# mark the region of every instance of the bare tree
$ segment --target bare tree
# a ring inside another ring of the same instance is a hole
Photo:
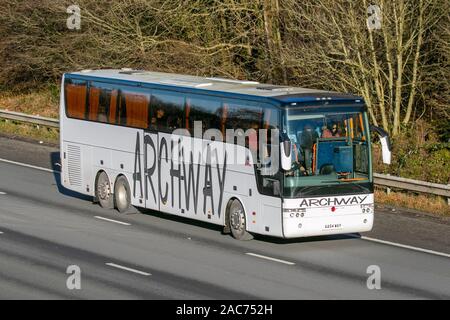
[[[437,0],[411,0],[377,1],[381,14],[378,18],[381,24],[381,29],[369,29],[366,23],[369,4],[366,0],[358,2],[322,0],[297,2],[286,0],[282,3],[291,25],[287,28],[291,33],[290,37],[299,39],[299,44],[293,45],[295,41],[289,41],[290,46],[286,48],[285,54],[289,66],[293,69],[297,79],[305,83],[342,91],[351,91],[360,93],[366,100],[372,120],[375,124],[381,123],[384,128],[395,135],[399,133],[402,124],[407,125],[411,120],[411,116],[416,105],[417,92],[423,78],[424,45],[425,39],[435,27],[442,17],[442,12],[438,10]],[[315,74],[310,74],[313,69]]]

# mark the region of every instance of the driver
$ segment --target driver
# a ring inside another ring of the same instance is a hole
[[[300,147],[296,142],[291,140],[291,147],[292,161],[292,165],[291,169],[288,173],[289,176],[294,176],[297,170],[300,170],[300,175],[304,175],[306,170],[305,169],[302,164],[303,162],[302,151]]]

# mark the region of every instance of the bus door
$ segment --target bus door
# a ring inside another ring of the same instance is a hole
[[[257,180],[259,184],[259,189],[260,193],[258,197],[259,203],[258,226],[258,233],[276,236],[282,236],[282,201],[280,195],[281,191],[280,184],[280,179],[279,175],[262,175],[260,170],[257,170]]]

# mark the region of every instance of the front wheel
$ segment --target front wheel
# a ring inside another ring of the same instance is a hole
[[[249,240],[253,239],[253,236],[247,232],[245,212],[241,204],[238,200],[233,200],[230,206],[229,211],[229,219],[231,232],[234,238],[238,240]]]
[[[116,179],[114,195],[115,205],[117,209],[120,213],[126,213],[131,207],[131,194],[129,185],[126,178],[123,175]]]

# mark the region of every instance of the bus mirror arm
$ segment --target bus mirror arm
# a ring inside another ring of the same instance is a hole
[[[391,143],[390,138],[387,132],[383,129],[379,127],[372,125],[371,124],[370,129],[372,132],[376,132],[380,137],[381,147],[382,145],[382,151],[383,163],[387,164],[391,164]]]

